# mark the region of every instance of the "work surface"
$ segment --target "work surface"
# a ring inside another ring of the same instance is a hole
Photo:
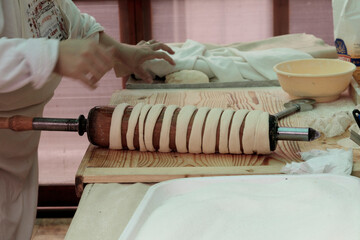
[[[342,136],[328,139],[322,137],[314,142],[301,142],[279,141],[276,151],[269,155],[241,155],[219,154],[190,154],[126,151],[118,151],[101,148],[90,145],[83,159],[76,176],[76,188],[79,196],[82,192],[85,183],[111,183],[158,182],[171,179],[185,177],[225,175],[250,174],[278,174],[284,164],[294,161],[301,161],[299,152],[315,149],[337,148],[337,139],[346,137],[346,134]],[[283,104],[291,99],[278,87],[268,87],[266,88],[224,89],[192,90],[121,90],[113,94],[110,104],[114,105],[125,102],[134,105],[139,102],[154,104],[162,103],[166,105],[175,104],[180,106],[189,105],[239,109],[260,109],[273,114],[284,109]],[[283,119],[279,122],[279,126],[304,127],[304,119],[305,115],[301,113]],[[360,176],[359,167],[359,150],[354,150],[354,166],[353,175]],[[341,100],[351,102],[351,100],[347,95],[343,95]]]

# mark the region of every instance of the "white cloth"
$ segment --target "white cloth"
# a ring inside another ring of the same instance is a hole
[[[313,58],[310,54],[290,48],[277,48],[255,51],[241,51],[232,47],[224,47],[207,50],[206,46],[193,40],[188,40],[180,47],[172,47],[175,53],[172,57],[176,64],[175,67],[163,60],[158,59],[147,61],[143,64],[144,68],[148,70],[152,75],[162,77],[171,73],[182,70],[197,70],[205,73],[210,78],[216,77],[220,82],[229,82],[249,80],[257,81],[270,80],[276,80],[277,76],[273,69],[276,64],[287,60],[304,59]]]
[[[334,149],[329,149],[325,151],[321,150],[313,150],[306,152],[301,152],[301,157],[305,162],[295,162],[289,163],[284,166],[281,171],[282,173],[293,174],[305,174],[328,173],[342,175],[350,175],[352,171],[353,163],[353,157],[352,150]]]
[[[360,217],[360,181],[357,177],[326,174],[319,175],[285,176],[277,175],[269,176],[236,176],[177,179],[156,184],[150,188],[118,240],[147,240],[151,239],[162,240],[217,240],[221,239],[228,240],[244,239],[249,240],[336,240],[340,239],[353,240],[359,240],[360,228],[358,221]]]
[[[60,76],[52,73],[57,60],[58,44],[60,39],[73,38],[98,38],[97,32],[103,29],[93,18],[80,12],[70,0],[55,0],[51,1],[31,0],[7,1],[0,1],[0,117],[7,117],[15,115],[42,116],[44,106],[50,99],[60,80]],[[37,149],[40,136],[40,132],[35,131],[19,132],[14,132],[10,130],[0,130],[0,240],[19,239],[30,239],[35,218],[37,201],[38,176]],[[41,5],[41,10],[34,10]],[[48,28],[42,28],[43,24]],[[50,32],[49,29],[56,30]]]

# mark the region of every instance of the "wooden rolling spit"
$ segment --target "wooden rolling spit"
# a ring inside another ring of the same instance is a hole
[[[36,130],[57,131],[75,131],[82,135],[86,132],[90,142],[94,145],[107,148],[109,145],[109,140],[111,120],[114,107],[102,106],[92,108],[89,112],[87,120],[82,114],[78,119],[46,118],[36,118],[21,116],[15,116],[7,118],[0,118],[0,129],[10,129],[16,131]],[[277,118],[271,115],[269,116],[269,133],[270,147],[271,151],[275,151],[278,140],[305,141],[310,141],[316,139],[320,134],[312,128],[290,128],[278,127]],[[129,118],[133,108],[129,106],[125,111],[122,123],[122,143],[125,150],[127,147],[126,135]],[[157,121],[154,129],[153,140],[154,148],[158,150],[159,146],[160,133],[165,107]],[[176,130],[176,121],[180,108],[174,112],[171,124],[170,135],[170,148],[176,152],[175,138]],[[137,124],[134,137],[134,145],[136,149],[139,149],[139,129]],[[190,121],[187,131],[187,140],[189,140],[193,119],[193,117]],[[217,136],[216,151],[218,151],[219,138]],[[239,134],[242,136],[244,126],[242,126]],[[218,136],[219,134],[219,126],[218,128]]]

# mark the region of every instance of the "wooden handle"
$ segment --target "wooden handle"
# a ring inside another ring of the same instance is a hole
[[[10,129],[14,131],[18,131],[33,130],[33,118],[31,117],[21,116],[17,115],[8,118],[6,117],[0,117],[0,129]]]
[[[102,147],[109,147],[109,141],[111,120],[114,107],[95,107],[90,110],[87,121],[87,133],[89,141],[93,144]],[[276,135],[277,123],[276,118],[270,115],[269,123],[270,127],[269,131],[270,149],[273,151],[276,147]],[[133,108],[128,106],[124,113],[122,124],[122,140],[123,148],[127,149],[126,133],[129,119]],[[155,149],[159,148],[160,133],[165,110],[164,108],[157,121],[154,129],[153,138],[153,144]],[[176,151],[175,137],[176,133],[176,124],[177,116],[181,108],[178,108],[174,113],[171,124],[170,131],[170,140],[169,147],[174,151]],[[139,128],[137,123],[135,130],[134,139],[134,145],[136,149],[139,149]],[[187,131],[187,141],[189,141],[193,120],[195,113],[189,123]],[[219,138],[217,137],[216,148],[216,152],[218,152]],[[243,123],[239,135],[242,136],[244,125]],[[219,137],[219,126],[216,133]]]

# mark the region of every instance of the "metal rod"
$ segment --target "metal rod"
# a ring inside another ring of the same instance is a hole
[[[303,128],[283,127],[279,127],[277,130],[277,140],[281,140],[298,141],[312,141],[320,137],[320,133],[315,130],[311,128]]]
[[[356,143],[358,145],[360,145],[360,135],[358,134],[353,130],[351,130],[351,132],[350,139]]]
[[[298,104],[294,104],[294,105],[290,107],[285,109],[282,111],[275,114],[273,115],[278,119],[280,119],[296,112],[300,110],[300,105]]]
[[[77,119],[73,119],[51,118],[34,118],[32,123],[33,129],[34,130],[56,131],[67,131],[78,132],[80,136],[81,135],[86,131],[86,121],[85,117],[82,115]]]

